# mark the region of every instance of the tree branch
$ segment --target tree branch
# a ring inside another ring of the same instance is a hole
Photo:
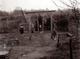
[[[76,4],[80,4],[80,2],[76,0],[74,0],[78,3]]]
[[[67,6],[68,7],[72,8],[73,7],[60,0],[60,2]]]
[[[57,5],[53,0],[51,0],[56,7],[58,7],[58,10],[60,10],[61,7],[62,9],[62,7]],[[59,7],[60,7],[60,8],[59,8]]]

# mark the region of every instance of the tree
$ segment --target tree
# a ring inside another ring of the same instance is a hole
[[[79,29],[78,31],[79,27],[79,14],[78,5],[80,4],[77,0],[73,0],[72,2],[72,0],[68,0],[70,3],[70,5],[65,2],[61,0],[59,0],[60,2],[71,9],[72,9],[72,13],[73,15],[72,19],[74,19],[75,20],[76,30],[75,29],[76,33],[75,38],[76,40],[74,42],[74,38],[70,37],[69,41],[70,51],[70,59],[73,59],[72,49],[74,51],[73,49],[76,49],[74,48],[75,46],[79,47],[77,41],[78,43],[79,35]],[[57,2],[56,4],[53,0],[53,2],[58,8],[62,13],[62,9],[61,11],[60,8],[58,7],[61,7],[57,5]],[[72,15],[71,16],[69,15],[66,17],[71,17]],[[67,19],[72,20],[70,18]],[[73,35],[74,35],[74,34],[73,33]],[[75,58],[74,57],[74,59],[75,59]]]

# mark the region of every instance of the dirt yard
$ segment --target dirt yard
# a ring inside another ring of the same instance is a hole
[[[7,47],[10,47],[11,49],[9,52],[9,58],[12,59],[69,59],[70,58],[69,55],[70,57],[69,50],[69,43],[66,43],[62,45],[62,46],[57,48],[56,46],[57,44],[57,40],[51,40],[51,33],[49,32],[39,33],[37,32],[32,34],[31,40],[29,40],[30,34],[26,32],[24,34],[14,33],[5,34],[1,34],[0,37],[1,41],[7,45]]]

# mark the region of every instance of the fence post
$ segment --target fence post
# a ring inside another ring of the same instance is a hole
[[[72,50],[72,38],[70,38],[69,41],[70,53],[70,59],[73,59]]]

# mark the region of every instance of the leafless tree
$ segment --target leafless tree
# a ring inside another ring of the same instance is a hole
[[[71,9],[72,9],[72,12],[74,16],[77,29],[76,27],[76,32],[77,30],[76,38],[76,42],[79,38],[79,14],[78,16],[79,13],[78,6],[80,3],[79,1],[75,0],[68,0],[70,4],[68,4],[65,2],[61,0],[59,0],[60,2]],[[72,39],[74,38],[70,37],[70,42],[69,40],[70,46],[69,44],[70,48],[70,59],[73,59],[72,50]],[[60,5],[59,7],[58,4],[53,1],[52,1],[58,8],[60,11],[60,7],[59,9]],[[76,43],[76,45],[77,45],[77,44]]]

